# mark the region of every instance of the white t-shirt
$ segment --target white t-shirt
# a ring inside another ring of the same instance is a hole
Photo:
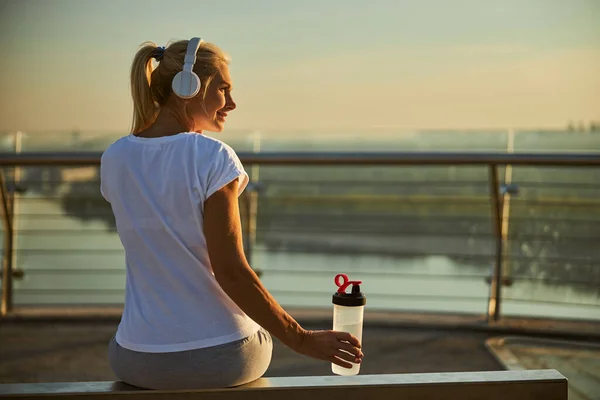
[[[238,340],[253,334],[261,327],[247,316],[226,294],[215,279],[208,254],[203,228],[204,201],[216,191],[237,178],[240,183],[238,196],[248,184],[248,176],[233,149],[220,141],[192,131],[158,138],[143,138],[131,135],[119,139],[107,148],[101,159],[101,193],[110,203],[116,219],[118,233],[125,250],[126,266],[126,286],[124,310],[116,336],[117,341],[123,348],[145,352],[174,352],[213,346]]]

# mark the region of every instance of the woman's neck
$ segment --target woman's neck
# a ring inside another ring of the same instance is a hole
[[[184,132],[190,132],[194,131],[193,127],[186,126],[186,124],[182,123],[181,118],[179,118],[171,112],[167,110],[161,110],[154,123],[153,123],[147,128],[133,135],[140,137],[152,138],[175,135]],[[201,131],[197,133],[203,133]]]

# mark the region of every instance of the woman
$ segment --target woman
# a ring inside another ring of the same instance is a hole
[[[228,145],[203,134],[204,130],[215,132],[222,131],[227,115],[237,107],[231,96],[232,86],[226,55],[215,45],[195,39],[176,42],[165,48],[146,42],[135,55],[131,71],[131,83],[134,111],[132,134],[118,140],[107,148],[101,159],[101,193],[110,202],[126,255],[126,289],[124,310],[118,329],[109,346],[109,359],[111,367],[119,379],[132,385],[153,389],[182,389],[237,386],[261,377],[269,366],[272,350],[271,334],[296,352],[350,368],[349,362],[361,362],[363,355],[357,338],[345,332],[305,330],[280,306],[264,287],[246,260],[243,251],[237,198],[248,183],[248,176],[236,154]]]

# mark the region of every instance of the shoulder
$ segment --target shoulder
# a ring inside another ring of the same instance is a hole
[[[226,143],[220,140],[202,133],[203,134],[197,134],[193,135],[195,139],[199,145],[204,146],[208,148],[217,150],[224,149],[233,151],[233,149]]]
[[[224,142],[220,140],[204,134],[196,134],[194,139],[197,143],[198,147],[203,153],[218,157],[228,158],[238,160],[238,157],[235,151],[231,146]]]
[[[101,158],[101,162],[116,156],[117,154],[121,152],[124,146],[127,139],[127,137],[126,136],[118,139],[107,146],[107,147],[102,154]]]

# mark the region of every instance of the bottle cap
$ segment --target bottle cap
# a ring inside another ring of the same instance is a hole
[[[361,292],[360,287],[361,281],[349,281],[347,275],[343,274],[337,274],[334,281],[339,288],[333,296],[333,304],[344,306],[364,306],[366,303],[366,296]],[[346,288],[350,285],[352,285],[351,293],[346,293]]]

